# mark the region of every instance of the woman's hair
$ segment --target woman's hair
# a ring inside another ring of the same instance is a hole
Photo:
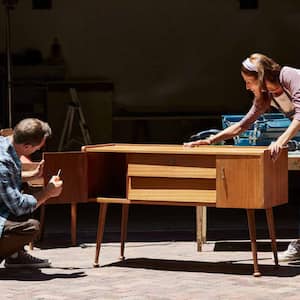
[[[42,141],[45,138],[49,137],[51,134],[51,129],[48,123],[42,121],[38,119],[32,118],[28,118],[21,121],[15,126],[13,135],[13,139],[16,144],[28,144],[34,146],[39,145]]]
[[[254,53],[242,63],[241,72],[246,75],[254,77],[258,80],[260,87],[262,91],[266,90],[265,83],[265,79],[273,83],[279,83],[279,77],[281,66],[272,59],[262,54]]]

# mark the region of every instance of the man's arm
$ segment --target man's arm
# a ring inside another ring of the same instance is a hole
[[[0,164],[0,194],[1,199],[5,204],[8,208],[11,213],[17,216],[25,214],[30,213],[36,208],[37,200],[31,195],[21,193],[18,185],[19,183],[14,173],[9,171],[11,169],[7,169]]]
[[[8,208],[11,213],[17,216],[29,213],[33,211],[39,206],[45,202],[49,198],[58,196],[61,192],[63,183],[58,176],[53,176],[47,185],[43,189],[42,191],[38,192],[34,195],[24,194],[21,192],[19,186],[20,182],[18,171],[10,164],[0,164],[0,195],[1,199],[5,204]]]
[[[43,204],[50,198],[59,196],[62,191],[63,184],[62,180],[60,180],[59,176],[52,176],[52,177],[45,188],[43,190],[36,193],[34,195],[37,200],[36,208]]]

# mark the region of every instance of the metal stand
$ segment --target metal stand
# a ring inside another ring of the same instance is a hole
[[[92,143],[87,125],[84,116],[80,102],[75,88],[70,88],[69,90],[71,97],[71,101],[68,105],[68,107],[63,129],[59,144],[58,151],[63,151],[63,149],[68,148],[73,141],[75,141],[81,143],[75,139],[71,139],[71,137],[73,126],[75,113],[77,112],[79,117],[79,124],[83,139],[84,144],[87,145]]]
[[[12,98],[13,93],[12,88],[13,90],[12,83],[12,71],[11,50],[11,11],[16,7],[18,0],[2,0],[3,5],[5,6],[6,16],[6,29],[5,33],[6,41],[6,60],[7,82],[7,101],[6,105],[3,105],[3,109],[5,106],[5,110],[7,110],[8,115],[8,122],[9,123],[4,125],[11,128],[12,126],[12,108],[13,96]],[[5,115],[3,119],[6,119]],[[7,121],[5,120],[5,124]]]

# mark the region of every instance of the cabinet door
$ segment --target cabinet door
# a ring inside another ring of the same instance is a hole
[[[55,198],[52,198],[47,201],[47,204],[59,203],[63,203],[86,202],[88,199],[88,185],[87,164],[86,153],[80,152],[45,152],[44,155],[45,164],[44,173],[44,180],[46,184],[52,176],[57,174],[58,170],[61,169],[61,173],[60,176],[63,181],[63,190],[60,196]]]
[[[216,184],[217,192],[217,200],[216,207],[233,208],[264,208],[263,175],[263,161],[260,156],[239,156],[235,155],[233,156],[223,156],[217,157],[216,163],[217,173],[217,180]]]

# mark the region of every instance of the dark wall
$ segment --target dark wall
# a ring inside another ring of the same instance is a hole
[[[29,0],[19,2],[12,14],[12,39],[14,51],[21,51],[27,48],[35,48],[40,50],[44,58],[48,57],[51,44],[55,36],[59,39],[68,68],[68,76],[85,78],[106,76],[115,82],[114,107],[117,113],[153,112],[162,113],[170,111],[179,114],[194,112],[199,114],[244,113],[252,102],[246,91],[239,72],[241,61],[252,52],[262,52],[271,56],[280,63],[289,65],[300,66],[300,47],[297,36],[299,36],[300,2],[292,0],[269,0],[259,1],[258,10],[240,10],[239,0],[189,0],[185,1],[173,0],[155,1],[151,0],[73,1],[62,0],[53,2],[51,10],[33,10]],[[1,40],[4,41],[4,26],[1,26]],[[4,23],[4,12],[1,8],[1,22]]]

